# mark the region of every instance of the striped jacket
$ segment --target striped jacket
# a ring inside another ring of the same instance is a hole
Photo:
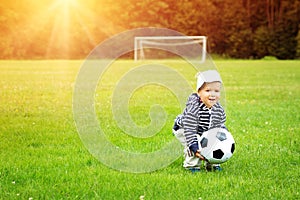
[[[207,108],[205,104],[201,101],[199,95],[193,92],[189,97],[184,110],[181,121],[181,125],[184,129],[184,135],[186,139],[187,144],[190,150],[195,153],[199,148],[197,138],[197,134],[202,135],[202,133],[210,129],[220,127],[225,127],[226,115],[224,110],[220,103],[215,104],[211,109]]]

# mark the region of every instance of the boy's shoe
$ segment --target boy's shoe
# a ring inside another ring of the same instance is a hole
[[[222,171],[222,169],[218,164],[217,166],[213,166],[213,170],[216,171]]]
[[[206,170],[210,172],[211,171],[222,171],[222,169],[219,164],[214,165],[209,163],[206,163],[205,166]]]
[[[187,169],[193,173],[196,173],[201,171],[200,168],[189,168]]]

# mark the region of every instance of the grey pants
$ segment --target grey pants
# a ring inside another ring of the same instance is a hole
[[[200,169],[202,162],[199,158],[195,156],[193,152],[188,148],[186,140],[184,134],[184,129],[181,128],[176,131],[173,128],[173,133],[176,137],[181,143],[184,147],[184,151],[183,149],[184,154],[184,158],[183,167],[188,169],[189,168],[198,168]],[[198,142],[200,137],[199,135],[198,135],[197,134]]]

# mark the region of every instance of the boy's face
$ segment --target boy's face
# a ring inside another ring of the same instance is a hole
[[[210,83],[204,83],[204,85],[199,89],[198,94],[200,97],[203,103],[209,108],[210,108],[219,101],[220,97],[221,83],[219,82],[212,82]]]

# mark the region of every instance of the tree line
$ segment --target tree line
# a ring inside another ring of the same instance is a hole
[[[2,0],[0,7],[0,30],[1,34],[0,41],[0,59],[84,59],[92,49],[102,41],[122,31],[136,28],[147,27],[169,28],[180,32],[186,35],[205,35],[208,39],[208,53],[235,58],[258,59],[267,56],[273,56],[279,59],[295,59],[300,57],[300,0],[184,0],[89,0],[78,0],[71,1],[67,4],[62,1],[48,0],[41,1],[29,0],[18,1]]]

